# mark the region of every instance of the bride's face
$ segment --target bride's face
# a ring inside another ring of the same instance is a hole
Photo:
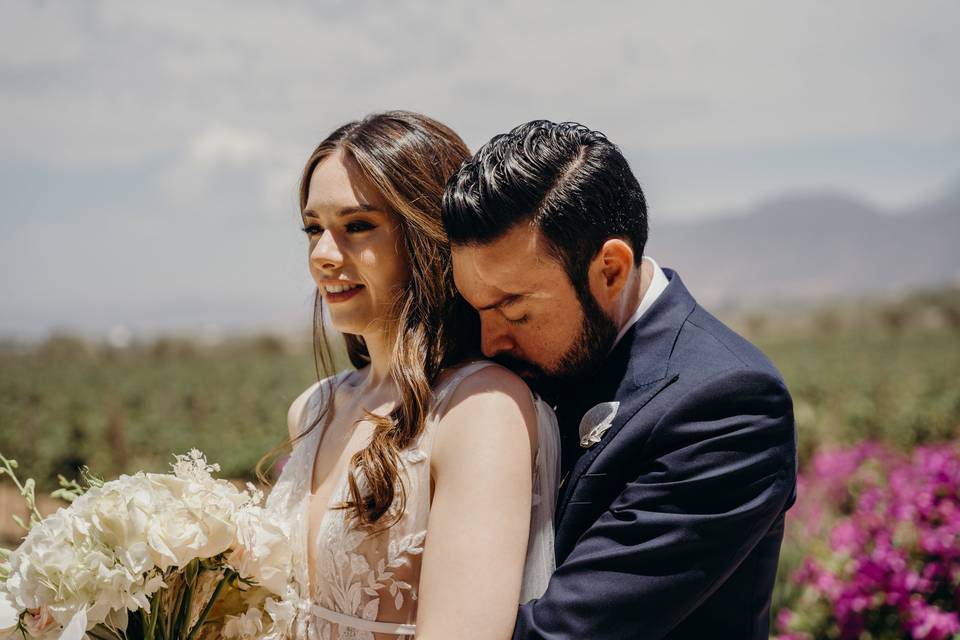
[[[393,304],[409,280],[409,271],[398,216],[390,211],[385,201],[363,176],[353,159],[338,151],[319,163],[313,172],[309,184],[307,204],[302,213],[304,227],[309,239],[309,265],[311,274],[327,306],[333,327],[343,333],[366,335],[384,331],[384,323]]]

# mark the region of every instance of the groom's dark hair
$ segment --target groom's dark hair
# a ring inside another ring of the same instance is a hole
[[[447,182],[442,202],[443,222],[452,245],[483,245],[497,240],[518,224],[530,221],[549,240],[552,254],[564,267],[579,295],[587,294],[587,268],[605,241],[613,237],[625,239],[632,245],[636,264],[640,264],[648,233],[646,202],[641,188],[620,150],[601,133],[574,122],[555,123],[547,120],[535,120],[519,126],[508,133],[495,136],[471,158],[465,161]]]

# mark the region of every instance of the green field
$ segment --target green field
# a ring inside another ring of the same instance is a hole
[[[105,478],[137,470],[166,471],[172,455],[197,446],[222,466],[223,476],[251,480],[260,455],[284,441],[286,434],[285,414],[291,401],[317,378],[310,344],[265,337],[232,340],[213,348],[170,338],[117,350],[62,336],[37,346],[0,344],[0,452],[19,460],[24,474],[35,477],[42,492],[55,488],[57,473],[75,477],[78,466],[87,465]],[[772,320],[733,322],[767,353],[782,372],[793,395],[798,426],[801,468],[818,448],[847,445],[871,438],[908,450],[917,444],[960,439],[960,332],[949,324],[849,322],[824,322],[821,316],[811,316],[814,321],[788,326]],[[801,562],[810,544],[789,532],[781,556],[774,610],[792,601],[789,574]],[[14,532],[0,528],[0,538],[12,544]]]
[[[260,456],[286,438],[286,409],[295,397],[317,378],[309,347],[293,349],[273,337],[234,341],[215,348],[200,347],[185,341],[163,340],[122,350],[88,346],[74,339],[58,338],[30,351],[6,348],[0,356],[0,452],[21,462],[21,468],[35,477],[42,488],[54,487],[58,472],[71,477],[83,463],[106,477],[136,470],[166,471],[172,455],[196,446],[221,465],[224,476],[249,479]]]
[[[801,466],[817,448],[829,445],[845,445],[870,439],[885,442],[905,450],[920,444],[957,438],[960,434],[960,333],[949,331],[919,331],[903,333],[851,332],[839,334],[763,340],[758,344],[781,370],[793,395],[799,436]]]
[[[169,339],[121,350],[90,346],[74,339],[57,338],[31,349],[0,348],[0,451],[19,460],[44,488],[54,488],[57,473],[71,476],[84,463],[107,477],[136,469],[165,470],[171,453],[198,447],[222,465],[225,476],[250,479],[258,457],[284,438],[286,410],[293,398],[317,378],[308,344],[290,345],[272,337],[234,341],[211,349]],[[920,443],[956,438],[960,432],[960,334],[949,329],[904,331],[848,330],[832,333],[757,337],[757,343],[782,371],[793,395],[800,437],[801,464],[817,447],[876,439],[907,449]]]
[[[317,378],[309,344],[292,345],[270,337],[233,341],[214,348],[168,339],[120,350],[90,346],[74,339],[58,338],[32,349],[0,348],[0,451],[19,460],[44,488],[53,488],[57,473],[71,475],[83,463],[106,476],[139,469],[164,471],[172,453],[198,447],[222,465],[224,475],[249,479],[259,456],[284,438],[286,409],[295,396]],[[919,443],[956,438],[960,432],[960,334],[948,329],[899,331],[849,329],[830,333],[756,337],[756,341],[782,371],[794,396],[802,463],[818,447],[876,438],[906,449]]]

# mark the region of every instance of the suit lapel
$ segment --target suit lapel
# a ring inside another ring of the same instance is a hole
[[[679,331],[696,304],[675,272],[663,269],[669,280],[668,286],[642,319],[627,332],[604,366],[605,370],[599,377],[600,384],[590,384],[579,402],[571,403],[572,414],[565,415],[562,425],[564,439],[575,438],[579,440],[577,429],[584,412],[595,404],[613,399],[620,403],[620,407],[610,428],[599,442],[583,452],[572,466],[561,487],[556,510],[556,522],[559,523],[576,486],[594,460],[628,422],[658,393],[678,379],[678,375],[668,375],[670,357]]]
[[[599,442],[585,451],[579,458],[562,486],[557,510],[556,521],[559,522],[575,488],[592,462],[633,416],[638,412],[654,397],[662,390],[677,380],[680,375],[675,375],[650,384],[644,389],[636,389],[632,395],[626,398],[617,400],[622,403],[611,427]]]

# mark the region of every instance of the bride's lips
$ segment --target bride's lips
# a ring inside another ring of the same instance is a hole
[[[350,299],[359,293],[364,287],[363,285],[356,285],[355,287],[346,291],[338,292],[333,292],[325,291],[324,295],[328,303],[339,303]]]

